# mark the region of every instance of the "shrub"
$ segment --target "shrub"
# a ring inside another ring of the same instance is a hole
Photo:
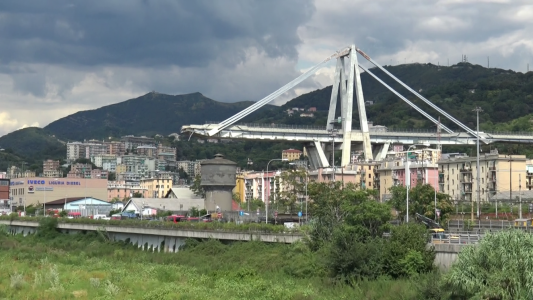
[[[25,282],[24,279],[23,274],[21,274],[16,272],[10,275],[10,287],[14,289],[21,289],[23,286]]]

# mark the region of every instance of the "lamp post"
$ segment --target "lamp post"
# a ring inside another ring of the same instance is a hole
[[[308,201],[307,197],[308,191],[307,184],[308,186],[308,163],[309,162],[305,161],[306,178],[305,179],[305,211],[306,215],[305,220],[307,224],[308,221]],[[295,163],[288,163],[291,165],[298,165]]]
[[[93,201],[92,196],[90,202],[91,213],[94,215]],[[84,178],[85,182],[85,199],[87,199],[87,179],[88,178]],[[98,174],[94,176],[99,177],[102,175]],[[83,176],[85,177],[85,175]]]
[[[406,154],[405,173],[406,194],[406,221],[408,224],[409,220],[409,194],[410,184],[411,178],[410,180],[409,156],[409,152],[411,148],[416,149],[416,145],[413,145],[409,146],[407,151]]]
[[[265,205],[265,209],[266,215],[265,220],[268,225],[268,211],[269,193],[266,198]],[[288,159],[284,158],[280,159],[271,159],[267,164],[266,172],[268,177],[269,164],[273,161],[288,161]],[[268,179],[269,185],[269,191],[270,189],[270,179]],[[263,181],[263,187],[261,188],[265,189],[264,180]],[[264,195],[264,190],[262,194]]]
[[[409,200],[410,178],[409,157],[409,152],[411,148],[416,149],[416,145],[422,145],[427,147],[430,144],[417,144],[409,146],[406,152],[405,174],[406,190],[406,221],[408,224],[409,220]]]
[[[477,149],[476,153],[477,159],[476,165],[477,177],[476,184],[477,182],[477,214],[478,220],[480,217],[480,197],[481,199],[480,192],[480,169],[479,154],[480,150],[479,141],[479,112],[483,111],[480,107],[476,107],[473,111],[477,112],[476,113],[477,125],[476,133],[477,137]]]
[[[43,196],[44,197],[43,204],[43,215],[46,216],[46,186],[43,187],[44,191]],[[58,179],[56,178],[52,181],[58,181]]]

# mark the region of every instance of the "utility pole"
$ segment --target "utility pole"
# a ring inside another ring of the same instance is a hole
[[[510,154],[509,159],[509,168],[510,168],[509,172],[510,176],[509,187],[510,198],[509,201],[511,204],[512,198],[512,157]]]
[[[518,214],[518,218],[521,219],[522,219],[522,174],[518,174],[518,210],[519,210]]]
[[[480,192],[480,169],[479,154],[480,150],[479,141],[479,112],[483,111],[480,107],[476,107],[473,111],[477,112],[476,113],[477,121],[477,133],[476,131],[477,139],[477,153],[476,151],[477,160],[476,168],[477,174],[477,181],[476,179],[477,185],[477,214],[478,220],[480,217],[480,197],[481,199]]]

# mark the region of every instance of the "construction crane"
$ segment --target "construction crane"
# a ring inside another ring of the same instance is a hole
[[[443,229],[441,225],[433,220],[427,217],[417,213],[416,212],[415,217],[418,221],[422,223],[429,229]]]

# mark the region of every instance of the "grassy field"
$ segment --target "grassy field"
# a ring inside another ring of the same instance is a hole
[[[347,284],[331,281],[321,266],[320,255],[309,251],[304,244],[284,245],[255,242],[224,244],[214,240],[203,242],[189,241],[186,248],[178,253],[160,253],[144,252],[132,246],[107,242],[97,234],[61,235],[50,232],[35,236],[7,236],[0,233],[0,299],[214,299],[420,299],[416,280],[396,280],[384,279]]]

